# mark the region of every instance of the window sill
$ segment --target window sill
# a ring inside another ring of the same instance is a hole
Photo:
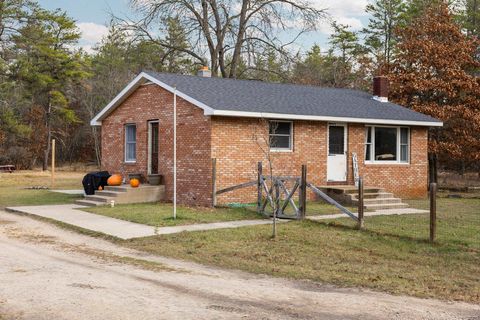
[[[129,165],[134,165],[138,162],[134,161],[124,161],[124,164]]]
[[[372,162],[364,161],[365,166],[366,165],[379,166],[392,166],[390,165],[397,166],[409,166],[412,164],[409,162],[398,162],[394,161],[390,162],[386,161],[380,162]]]
[[[290,149],[270,149],[270,152],[279,153],[291,153],[294,151]]]

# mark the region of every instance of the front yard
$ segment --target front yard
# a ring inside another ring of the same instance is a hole
[[[137,239],[123,242],[129,247],[148,252],[217,266],[298,279],[307,279],[345,286],[359,286],[394,293],[480,303],[480,214],[480,199],[438,199],[438,242],[434,245],[428,244],[428,215],[388,216],[367,217],[365,231],[355,231],[353,221],[349,219],[321,222],[293,222],[278,225],[278,236],[276,240],[271,240],[271,226],[267,225],[200,232],[193,232]],[[427,201],[410,201],[411,206],[427,208]]]
[[[366,231],[357,231],[353,220],[347,218],[320,222],[296,221],[278,225],[278,238],[271,240],[271,225],[267,225],[197,232],[188,232],[123,241],[110,239],[118,244],[150,253],[193,261],[210,265],[296,279],[306,279],[343,286],[356,286],[394,293],[480,303],[480,199],[452,199],[440,198],[438,202],[438,241],[433,246],[427,242],[429,225],[428,214],[415,215],[366,217]],[[118,205],[114,208],[102,207],[86,209],[91,212],[155,226],[165,226],[222,221],[262,218],[255,211],[255,207],[206,209],[179,207],[177,221],[171,218],[171,204],[139,204],[135,205]],[[0,207],[20,205],[72,203],[76,196],[53,193],[46,190],[27,190],[26,187],[49,185],[49,173],[28,172],[0,175]],[[60,173],[57,177],[57,189],[80,189],[83,173]],[[331,206],[320,203],[308,203],[308,214],[326,214],[338,212]],[[428,209],[428,201],[409,201],[412,207]]]

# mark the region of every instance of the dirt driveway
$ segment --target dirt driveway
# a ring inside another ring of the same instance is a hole
[[[149,256],[117,246],[109,242],[77,234],[31,218],[14,215],[0,211],[0,319],[212,319],[436,319],[480,319],[480,306],[396,296],[355,289],[344,289],[302,281],[293,281],[213,268],[176,260]]]

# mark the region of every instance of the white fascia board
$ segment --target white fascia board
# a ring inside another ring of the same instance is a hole
[[[107,116],[136,89],[141,85],[149,82],[145,82],[148,80],[151,83],[157,84],[164,89],[172,93],[175,91],[175,88],[170,86],[146,73],[142,72],[123,89],[114,99],[91,120],[90,123],[91,126],[101,126],[101,121]],[[214,110],[210,107],[195,99],[177,90],[176,92],[177,96],[191,103],[204,110],[205,115],[212,115]]]
[[[319,121],[342,122],[372,124],[390,124],[395,125],[418,126],[434,126],[436,127],[443,126],[442,122],[413,121],[405,120],[372,119],[368,118],[337,117],[323,116],[301,115],[288,114],[266,113],[237,111],[221,110],[215,110],[212,115],[219,116],[246,117],[258,118],[275,119],[302,120]]]

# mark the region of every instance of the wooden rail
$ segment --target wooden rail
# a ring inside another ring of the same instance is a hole
[[[341,205],[336,201],[323,192],[319,189],[313,185],[307,182],[307,186],[315,193],[322,198],[327,202],[333,205],[339,209],[341,211],[356,221],[358,221],[358,218],[350,211],[346,208]]]

